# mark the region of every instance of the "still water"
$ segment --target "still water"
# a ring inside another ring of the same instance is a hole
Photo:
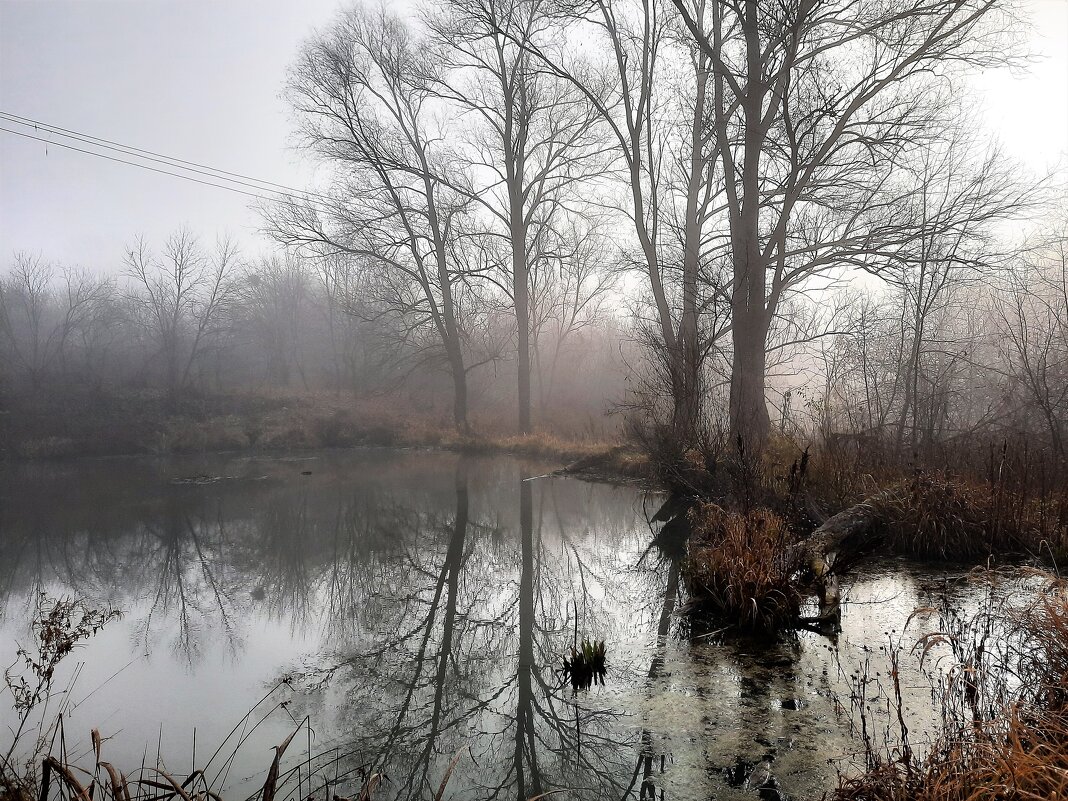
[[[861,574],[846,588],[842,632],[835,641],[810,633],[773,645],[693,635],[674,612],[684,599],[677,556],[653,548],[649,520],[663,498],[637,489],[543,476],[553,465],[425,452],[364,450],[276,456],[89,460],[0,467],[0,653],[4,666],[14,663],[16,643],[27,643],[36,592],[73,595],[125,612],[65,662],[48,714],[60,712],[71,752],[89,754],[89,731],[100,728],[105,758],[129,773],[159,760],[175,775],[203,766],[224,799],[246,798],[260,787],[276,746],[307,717],[282,766],[301,767],[284,788],[295,797],[347,797],[360,788],[360,769],[386,773],[376,798],[432,798],[457,754],[445,798],[524,799],[555,790],[558,797],[600,799],[819,798],[841,770],[855,769],[859,745],[849,734],[850,673],[867,660],[871,673],[886,671],[879,648],[898,636],[909,614],[944,589],[943,579],[898,566]],[[575,695],[559,669],[576,635],[608,642],[607,683]],[[907,665],[903,671],[906,712],[918,741],[932,718],[929,680]],[[0,746],[13,719],[8,693],[0,695]],[[867,690],[878,713],[884,688],[877,677]],[[236,725],[237,733],[210,759]]]

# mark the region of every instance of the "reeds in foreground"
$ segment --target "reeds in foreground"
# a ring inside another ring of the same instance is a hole
[[[958,661],[942,691],[946,714],[943,731],[924,755],[907,748],[879,753],[868,744],[868,770],[859,776],[843,778],[832,796],[835,801],[1044,801],[1068,798],[1068,581],[1048,574],[1032,600],[1004,609],[1003,625],[1011,634],[1008,647],[985,649],[984,632],[973,624],[955,632],[930,635],[922,643],[925,654],[934,637],[951,644]],[[962,637],[973,638],[970,644],[961,642]]]

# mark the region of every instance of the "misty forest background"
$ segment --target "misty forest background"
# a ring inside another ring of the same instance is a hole
[[[150,242],[131,233],[123,263],[92,270],[52,261],[46,250],[8,254],[0,273],[0,452],[10,456],[417,442],[532,434],[604,444],[631,438],[683,448],[716,436],[759,453],[781,437],[800,445],[847,441],[900,456],[982,440],[1024,442],[1064,460],[1068,443],[1068,213],[1061,175],[1029,175],[978,125],[964,79],[979,69],[1027,65],[1026,22],[1011,3],[968,0],[437,0],[410,17],[356,3],[308,40],[293,61],[285,88],[298,148],[317,164],[318,184],[258,207],[272,250],[245,255],[227,238],[177,225],[169,239]]]

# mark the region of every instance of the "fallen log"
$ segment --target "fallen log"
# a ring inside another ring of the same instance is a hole
[[[818,578],[833,573],[836,560],[843,548],[847,546],[854,551],[863,550],[874,543],[880,532],[880,524],[884,522],[880,510],[881,494],[848,508],[830,517],[821,525],[801,544],[806,556],[806,561]]]
[[[829,518],[822,524],[801,544],[806,562],[815,578],[816,592],[820,606],[817,620],[824,624],[840,621],[840,596],[838,578],[844,554],[848,554],[847,563],[860,554],[870,550],[880,543],[886,522],[883,504],[887,494],[883,492],[838,513]]]

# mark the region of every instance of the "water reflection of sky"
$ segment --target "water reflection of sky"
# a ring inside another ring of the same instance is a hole
[[[173,773],[187,773],[194,756],[200,765],[248,710],[284,676],[292,681],[258,709],[261,714],[285,699],[252,734],[226,774],[226,795],[241,798],[256,788],[277,744],[305,714],[312,722],[311,751],[321,755],[320,777],[364,765],[387,772],[386,798],[432,797],[455,753],[464,752],[449,783],[450,798],[525,798],[559,788],[581,798],[753,798],[771,778],[794,797],[818,796],[856,749],[845,728],[846,677],[868,658],[873,672],[886,670],[878,649],[939,584],[898,566],[863,576],[847,588],[843,630],[836,647],[815,634],[774,645],[681,638],[675,616],[679,566],[647,552],[650,536],[645,509],[657,504],[637,490],[554,478],[522,479],[546,470],[507,459],[373,450],[284,458],[205,457],[168,460],[106,460],[9,468],[0,477],[0,658],[12,663],[16,639],[24,641],[33,591],[70,592],[127,611],[66,665],[81,670],[67,700],[66,737],[81,743],[94,725],[110,738],[104,751],[128,772],[159,751]],[[558,669],[576,634],[608,641],[609,683],[575,698]],[[930,683],[909,665],[903,672],[907,715],[917,734],[931,723]],[[308,752],[304,733],[289,752],[294,763]]]

